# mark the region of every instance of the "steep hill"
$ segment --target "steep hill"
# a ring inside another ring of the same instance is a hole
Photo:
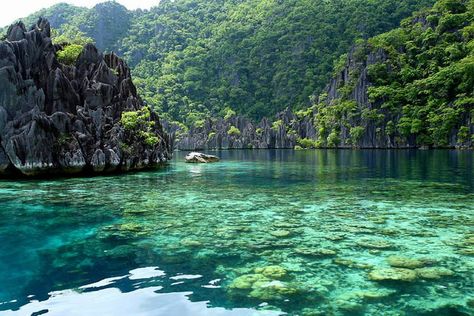
[[[21,21],[9,27],[5,41],[0,41],[0,176],[7,174],[34,176],[39,175],[117,172],[152,167],[171,159],[171,141],[163,129],[156,113],[145,107],[132,82],[130,71],[125,62],[114,54],[101,54],[93,44],[83,46],[72,44],[53,45],[50,36],[50,23],[44,19],[40,19],[28,31]]]
[[[41,10],[21,19],[24,25],[31,25],[35,24],[39,17],[43,17],[47,18],[51,26],[51,28],[56,29],[60,28],[62,25],[69,24],[76,16],[80,16],[84,14],[90,10],[88,8],[75,6],[65,3],[60,3],[47,8],[44,8]],[[2,32],[5,33],[10,25],[3,27]]]
[[[298,109],[309,105],[311,95],[321,93],[332,73],[333,66],[341,54],[347,51],[356,39],[365,39],[396,27],[402,19],[408,16],[414,11],[432,4],[434,0],[332,0],[290,0],[286,1],[262,0],[164,0],[150,10],[128,11],[118,3],[108,2],[98,5],[91,9],[78,8],[67,5],[58,5],[35,14],[25,20],[42,15],[51,19],[60,32],[78,29],[94,39],[100,49],[117,51],[120,55],[124,56],[131,66],[139,91],[147,102],[172,120],[178,120],[192,127],[210,115],[222,115],[227,108],[256,119],[272,115],[287,107]]]
[[[325,92],[316,98],[313,107],[296,112],[288,110],[278,114],[273,121],[262,120],[258,125],[228,111],[225,119],[207,119],[199,126],[195,126],[187,132],[176,128],[177,147],[183,149],[214,148],[291,148],[295,146],[303,148],[328,147],[399,148],[430,147],[474,147],[474,0],[439,0],[433,8],[422,11],[403,21],[400,27],[391,31],[358,43],[341,60]]]
[[[367,147],[473,146],[474,128],[474,0],[439,0],[432,9],[423,11],[404,21],[401,27],[373,38],[356,46],[350,53],[345,65],[337,70],[338,74],[331,82],[327,92],[320,96],[320,102],[314,108],[315,117],[314,124],[318,129],[317,144],[323,146],[349,146],[353,145]]]

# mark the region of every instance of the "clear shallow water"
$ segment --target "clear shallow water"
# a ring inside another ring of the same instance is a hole
[[[184,153],[179,153],[169,166],[159,171],[104,177],[46,180],[0,181],[0,315],[28,315],[35,313],[49,315],[276,315],[287,313],[293,315],[474,315],[474,156],[472,152],[442,151],[320,151],[228,151],[218,153],[224,160],[219,164],[191,165],[182,163]]]

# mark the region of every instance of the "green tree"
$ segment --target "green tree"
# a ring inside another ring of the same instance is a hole
[[[60,50],[59,50],[56,54],[58,61],[64,64],[70,65],[74,64],[83,49],[83,46],[75,44],[71,44]]]

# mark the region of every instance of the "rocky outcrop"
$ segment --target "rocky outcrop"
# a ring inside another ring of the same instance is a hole
[[[220,160],[217,156],[204,154],[202,153],[194,152],[192,152],[185,156],[185,161],[188,163],[210,163],[217,162]]]
[[[383,97],[373,100],[369,99],[369,89],[373,84],[372,80],[378,80],[377,75],[370,79],[369,71],[372,65],[390,65],[391,61],[389,54],[382,49],[375,49],[364,44],[360,46],[354,46],[348,55],[346,63],[342,70],[331,80],[327,88],[324,100],[320,100],[319,108],[324,107],[328,108],[339,105],[343,102],[353,102],[356,106],[354,112],[358,115],[349,115],[342,117],[336,129],[338,141],[337,147],[384,148],[417,148],[421,147],[470,148],[474,147],[474,112],[470,111],[457,117],[446,138],[446,143],[441,145],[432,144],[426,145],[423,141],[423,135],[419,135],[415,132],[409,135],[402,135],[396,126],[404,116],[402,108],[403,104],[399,104],[398,111],[391,111],[385,106]],[[413,19],[412,23],[419,23],[424,29],[431,26],[423,16]],[[350,134],[352,128],[362,128],[363,132],[355,141]],[[467,128],[465,140],[461,140],[458,133],[460,125]],[[391,74],[397,71],[386,66],[386,73]],[[446,107],[451,107],[455,101],[454,97]],[[321,125],[317,118],[314,125]],[[316,136],[321,139],[321,134]],[[364,112],[370,114],[364,116]]]
[[[169,137],[163,130],[157,114],[149,111],[145,122],[141,122],[132,128],[126,129],[121,122],[123,112],[143,111],[144,106],[132,82],[129,69],[122,59],[113,54],[102,55],[92,44],[86,45],[74,64],[68,65],[60,63],[55,54],[64,47],[52,44],[50,37],[50,26],[47,20],[39,19],[37,23],[29,30],[20,22],[9,27],[6,40],[0,43],[0,174],[21,174],[26,175],[96,173],[134,170],[152,167],[167,161],[171,156],[171,149]]]
[[[183,132],[176,126],[171,125],[167,127],[169,132],[174,136],[175,148],[181,150],[229,149],[245,149],[243,148],[265,149],[294,148],[299,138],[315,138],[316,132],[310,118],[298,118],[291,110],[288,109],[276,115],[273,122],[265,118],[257,124],[246,118],[239,116],[234,116],[228,119],[218,118],[210,118],[205,121],[203,126],[191,128],[189,131]]]
[[[434,144],[425,145],[421,136],[414,133],[402,135],[397,125],[403,117],[402,104],[399,105],[400,109],[394,111],[385,106],[383,99],[370,100],[369,93],[371,85],[370,70],[372,66],[386,65],[389,60],[388,54],[383,49],[373,49],[365,45],[353,47],[347,56],[346,63],[330,81],[325,91],[310,109],[294,113],[288,109],[278,114],[272,121],[264,119],[258,124],[237,115],[228,119],[207,119],[202,126],[193,128],[185,132],[175,128],[170,129],[175,136],[176,148],[183,150],[222,149],[241,149],[248,148],[263,149],[294,148],[298,146],[305,148],[420,148],[434,147],[453,148],[472,148],[474,144],[474,111],[467,111],[456,118],[456,122],[450,129],[444,143],[440,145]],[[464,140],[460,139],[460,126],[463,127],[465,135]],[[389,74],[392,69],[385,69]],[[426,19],[421,22],[427,24]]]
[[[374,52],[365,52],[359,47],[353,47],[349,53],[345,65],[330,81],[326,89],[326,99],[320,101],[324,106],[331,107],[339,100],[344,99],[354,100],[358,107],[357,111],[380,109],[380,104],[369,103],[368,90],[371,85],[368,74],[368,70],[371,65],[383,62],[387,59],[387,54],[382,50],[378,50]],[[383,123],[376,124],[373,120],[356,117],[348,117],[340,124],[339,141],[338,147],[349,148],[356,146],[363,148],[405,148],[416,147],[413,138],[395,138],[395,135],[388,136],[385,130],[386,123],[391,120],[387,112]],[[351,127],[360,126],[364,127],[364,132],[356,144],[352,143],[350,132]],[[341,94],[341,87],[349,87],[348,95]],[[363,57],[356,55],[361,55],[362,53]]]

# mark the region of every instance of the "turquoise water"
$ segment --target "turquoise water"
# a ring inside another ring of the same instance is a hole
[[[0,315],[164,315],[168,316],[223,315],[474,315],[474,156],[472,151],[330,151],[269,151],[227,151],[216,153],[224,159],[218,164],[194,165],[182,163],[184,153],[176,153],[174,161],[162,170],[106,177],[12,181],[0,180]]]

